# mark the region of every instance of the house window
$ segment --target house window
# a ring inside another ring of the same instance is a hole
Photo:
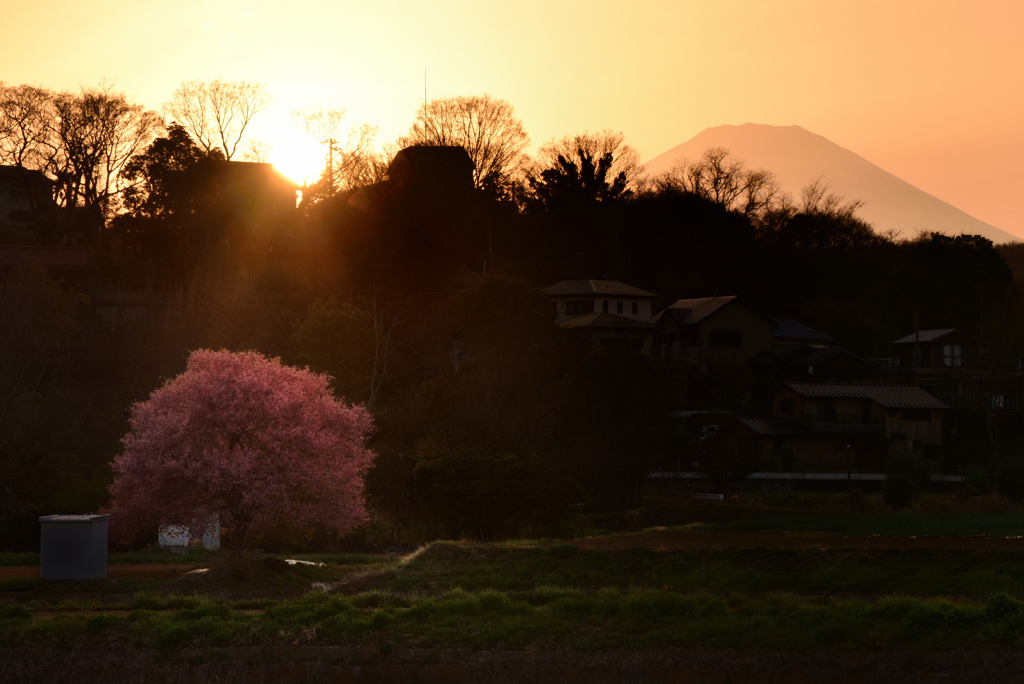
[[[740,331],[709,331],[709,346],[714,347],[720,347],[737,348],[742,346],[742,335]]]
[[[832,399],[824,399],[817,402],[817,416],[818,420],[826,422],[836,422],[836,402]]]
[[[913,450],[915,451],[919,451],[923,449],[923,445],[922,440],[918,439],[914,439],[916,440],[913,440]]]
[[[623,302],[621,301],[617,301],[616,304],[616,313],[618,314],[622,314],[623,312]]]
[[[593,301],[567,301],[565,305],[566,307],[566,316],[575,316],[588,314],[593,312]]]
[[[781,399],[781,412],[783,416],[788,416],[795,415],[796,411],[796,399]]]
[[[947,367],[962,367],[962,345],[943,345],[943,353],[944,365]]]
[[[603,303],[603,312],[606,313],[609,311],[609,304],[608,300],[604,300]]]
[[[638,315],[638,303],[636,302],[632,302],[632,314],[634,315]]]
[[[904,421],[920,421],[927,422],[930,418],[930,414],[928,410],[924,409],[918,409],[914,410],[905,410],[901,413]]]

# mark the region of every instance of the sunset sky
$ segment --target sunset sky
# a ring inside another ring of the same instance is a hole
[[[5,4],[0,55],[0,80],[63,89],[110,79],[145,106],[158,109],[183,79],[250,79],[266,82],[276,101],[256,122],[258,135],[285,145],[288,111],[303,105],[346,106],[350,121],[379,124],[381,144],[405,131],[423,94],[425,68],[429,96],[488,93],[513,103],[535,145],[565,134],[608,128],[621,132],[648,160],[711,126],[750,122],[803,127],[857,153],[916,186],[1001,229],[1024,237],[1024,3],[1014,0],[965,3],[940,0],[831,2],[804,0],[685,1],[524,0],[514,3],[446,1],[183,0],[175,4],[104,0],[87,3],[43,0]]]

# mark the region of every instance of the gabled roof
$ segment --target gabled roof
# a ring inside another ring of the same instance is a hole
[[[582,327],[591,328],[650,330],[656,329],[660,327],[650,323],[613,314],[602,312],[597,312],[575,317],[559,323],[561,328],[578,328]]]
[[[660,323],[664,317],[679,325],[692,325],[698,323],[737,300],[738,296],[726,296],[679,300],[663,311],[659,313],[652,319],[651,323]],[[774,321],[753,309],[749,309],[758,316],[769,322],[772,326],[776,325]]]
[[[11,267],[22,266],[68,268],[89,268],[92,263],[91,255],[83,249],[75,247],[19,245],[0,245],[0,265]]]
[[[774,332],[775,339],[787,339],[802,340],[812,342],[833,342],[836,340],[828,335],[813,329],[789,318],[771,316],[771,319],[777,326]]]
[[[842,383],[787,383],[787,387],[804,397],[869,399],[886,408],[928,408],[945,409],[949,407],[941,401],[919,387],[910,385],[847,384]]]
[[[920,342],[931,342],[941,338],[951,333],[957,333],[973,339],[978,339],[973,336],[955,329],[950,329],[937,329],[921,330],[916,333],[912,333],[893,342],[893,344],[898,344],[915,343],[915,334]]]
[[[542,289],[550,296],[598,295],[631,297],[636,298],[656,298],[658,295],[617,280],[563,280]]]

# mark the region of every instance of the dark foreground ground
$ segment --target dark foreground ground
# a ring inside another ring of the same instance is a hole
[[[583,538],[567,542],[488,544],[441,542],[405,557],[368,554],[303,557],[316,565],[289,565],[280,558],[253,556],[233,565],[223,556],[113,556],[109,579],[86,582],[40,581],[31,556],[0,556],[0,682],[421,682],[986,682],[1021,681],[1024,665],[1024,554],[1019,517],[876,516],[742,521]]]

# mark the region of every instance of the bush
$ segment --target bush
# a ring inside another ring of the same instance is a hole
[[[959,489],[957,493],[960,497],[965,498],[971,498],[976,497],[980,495],[978,488],[970,484],[964,483]]]
[[[1017,502],[1024,498],[1024,465],[1016,462],[1008,462],[1003,465],[999,473],[998,480],[998,486],[1001,493],[1012,501]]]
[[[976,475],[966,477],[963,485],[972,487],[976,489],[979,495],[987,495],[991,493],[991,486],[987,478]]]
[[[904,455],[890,457],[886,461],[885,472],[891,475],[895,474],[904,475],[910,478],[918,488],[922,488],[926,487],[929,481],[929,474],[926,464],[915,462],[910,456]]]
[[[892,507],[894,511],[900,508],[907,508],[911,506],[917,489],[915,482],[909,476],[902,474],[890,474],[886,478],[883,484],[882,495],[882,499],[884,503]]]
[[[856,488],[849,490],[848,499],[850,505],[853,509],[862,511],[871,510],[873,507],[870,501],[860,488]]]

